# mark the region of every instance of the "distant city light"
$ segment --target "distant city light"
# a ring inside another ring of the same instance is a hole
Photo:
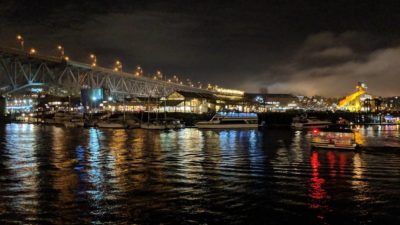
[[[244,95],[244,92],[239,90],[229,89],[221,88],[217,88],[216,91],[223,94],[227,94],[240,95]]]

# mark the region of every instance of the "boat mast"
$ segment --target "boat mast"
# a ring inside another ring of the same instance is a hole
[[[147,120],[149,121],[147,121],[148,123],[149,126],[150,115],[150,111],[149,107],[150,99],[151,95],[149,94],[148,98],[148,102],[147,106],[148,116]]]
[[[167,101],[166,96],[166,86],[167,80],[165,75],[164,91],[163,95],[164,93],[164,121],[166,121],[166,99]]]

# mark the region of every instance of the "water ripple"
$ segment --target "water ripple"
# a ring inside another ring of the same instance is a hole
[[[221,130],[217,131],[190,129],[171,131],[74,129],[22,124],[9,124],[0,128],[0,224],[296,224],[300,223],[311,224],[398,224],[400,208],[400,162],[399,127],[357,127],[357,136],[364,148],[359,151],[310,150],[310,134],[281,129],[260,131],[254,130]]]

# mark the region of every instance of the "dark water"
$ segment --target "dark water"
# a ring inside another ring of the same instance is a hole
[[[358,141],[365,147],[357,152],[329,150],[311,150],[309,144],[310,136],[305,133],[281,129],[260,131],[250,130],[200,131],[194,128],[176,131],[115,130],[71,129],[20,124],[11,124],[0,127],[0,224],[400,224],[400,152],[399,127],[362,127],[357,134]]]

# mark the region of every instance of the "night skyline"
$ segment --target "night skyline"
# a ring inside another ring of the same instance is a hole
[[[340,97],[352,92],[357,81],[367,82],[371,94],[383,96],[400,95],[397,87],[398,75],[397,61],[400,56],[399,33],[395,28],[400,21],[399,6],[393,1],[374,3],[367,1],[336,1],[332,2],[292,1],[251,1],[238,1],[220,2],[212,4],[206,1],[134,1],[109,1],[83,2],[75,1],[61,2],[43,1],[39,3],[30,1],[0,1],[2,19],[0,23],[1,46],[15,46],[15,34],[24,34],[27,46],[33,46],[43,53],[55,55],[58,43],[65,46],[66,54],[78,61],[88,61],[89,53],[96,53],[99,65],[111,68],[115,59],[120,59],[126,71],[132,71],[136,65],[141,65],[147,74],[159,69],[168,76],[176,75],[205,83],[212,83],[256,93],[261,88],[266,88],[272,93],[286,93]]]

